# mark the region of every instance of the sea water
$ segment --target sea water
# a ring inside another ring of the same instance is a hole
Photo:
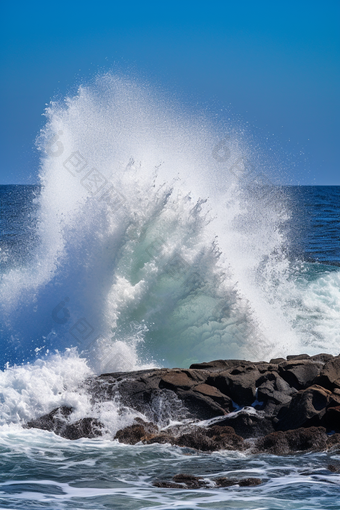
[[[340,475],[329,471],[326,466],[340,462],[338,451],[280,457],[228,452],[207,454],[165,445],[122,445],[112,440],[116,431],[143,416],[115,401],[93,405],[83,383],[90,376],[106,372],[165,366],[188,367],[191,363],[221,358],[263,359],[290,354],[327,352],[339,355],[340,325],[340,187],[284,187],[285,175],[238,126],[213,124],[206,115],[186,114],[151,89],[120,77],[105,75],[60,103],[51,103],[46,111],[46,125],[36,141],[41,154],[39,186],[0,186],[0,303],[1,367],[0,380],[1,508],[42,509],[85,508],[89,509],[196,508],[287,509],[338,508]],[[96,416],[105,426],[102,439],[69,441],[45,431],[24,429],[21,425],[63,404],[74,407],[73,419]],[[197,490],[158,489],[151,484],[157,479],[167,480],[181,471],[209,479],[210,488]],[[214,488],[215,477],[261,477],[262,486]],[[159,402],[158,420],[160,427],[176,421],[176,409]]]

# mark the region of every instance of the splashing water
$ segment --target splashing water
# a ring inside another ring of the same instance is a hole
[[[272,185],[270,176],[239,132],[230,126],[221,133],[205,118],[181,113],[147,88],[120,77],[105,75],[61,103],[52,103],[46,111],[47,123],[38,140],[38,146],[42,153],[40,174],[41,192],[37,199],[38,214],[36,246],[27,264],[6,271],[1,280],[2,336],[7,346],[2,350],[2,363],[23,363],[74,347],[90,369],[97,373],[161,365],[187,366],[192,362],[221,358],[267,359],[308,349],[312,353],[322,350],[335,351],[339,338],[337,325],[340,297],[334,278],[339,278],[339,273],[333,273],[309,286],[295,278],[298,265],[293,268],[286,255],[289,246],[286,224],[290,216],[287,198],[282,187]],[[333,293],[332,303],[316,304],[320,285]],[[315,318],[315,308],[323,314],[332,306],[334,319],[331,325]]]

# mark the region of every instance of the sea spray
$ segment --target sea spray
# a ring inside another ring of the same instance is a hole
[[[150,89],[120,77],[105,75],[60,103],[53,103],[46,109],[47,123],[37,141],[42,154],[40,174],[41,192],[37,200],[38,209],[35,246],[28,264],[5,271],[1,281],[1,305],[3,349],[1,355],[3,364],[23,363],[74,347],[96,373],[155,365],[187,366],[192,362],[216,358],[268,359],[272,356],[298,352],[307,344],[315,351],[330,339],[318,336],[317,346],[310,337],[310,326],[295,327],[300,301],[305,303],[291,278],[292,267],[288,257],[289,238],[286,226],[290,213],[285,192],[264,167],[240,134],[230,126],[222,133],[204,118],[185,114],[167,103]]]

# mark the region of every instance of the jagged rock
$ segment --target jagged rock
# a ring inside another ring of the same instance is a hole
[[[102,435],[103,424],[98,421],[97,419],[88,417],[77,421],[71,424],[68,420],[74,409],[65,406],[54,410],[38,419],[29,421],[26,425],[26,428],[35,428],[52,431],[57,434],[67,439],[74,440],[82,438],[94,438]]]
[[[203,481],[201,477],[194,476],[189,474],[178,474],[173,477],[173,482],[178,483],[185,484],[186,488],[193,489],[204,487],[206,487],[207,484]]]
[[[325,413],[327,405],[329,404],[332,395],[330,391],[325,389],[318,385],[314,385],[304,390],[301,390],[293,396],[290,404],[286,407],[281,409],[278,416],[278,420],[277,429],[282,430],[296,429],[303,426],[311,426],[320,424],[321,419]]]
[[[310,358],[311,357],[307,354],[301,354],[297,355],[288,355],[286,359],[288,360],[286,361],[297,360],[305,360]]]
[[[152,485],[155,487],[160,488],[169,488],[182,489],[184,488],[183,485],[169,481],[154,481]]]
[[[266,418],[263,412],[255,412],[252,408],[248,411],[247,409],[240,411],[236,414],[230,417],[226,416],[226,418],[218,424],[222,425],[226,425],[232,427],[238,435],[245,439],[250,438],[254,438],[259,437],[274,431],[274,426],[272,420]]]
[[[279,364],[286,361],[286,359],[284,358],[274,358],[270,360],[270,363],[277,364]]]
[[[323,366],[324,365],[320,362],[299,358],[301,357],[293,357],[293,359],[279,365],[279,375],[291,386],[297,389],[297,390],[304,389],[313,384],[315,380],[319,375]]]
[[[308,428],[301,428],[294,430],[274,432],[262,438],[257,439],[254,447],[253,452],[258,453],[268,453],[278,455],[282,455],[294,453],[300,451],[316,451],[325,450],[327,446],[327,438],[326,429],[322,427],[312,427]]]
[[[129,444],[133,445],[139,442],[145,442],[149,440],[153,437],[158,433],[158,428],[154,423],[146,422],[140,418],[136,418],[135,423],[122,429],[117,432],[114,438],[120,442],[125,444]]]
[[[327,466],[327,469],[332,472],[335,473],[336,473],[340,472],[340,465],[333,465],[331,464]]]
[[[272,372],[266,372],[258,379],[257,384],[258,387],[257,400],[266,404],[270,401],[276,405],[288,404],[291,401],[292,397],[297,391],[296,389],[291,387],[278,373]]]
[[[320,385],[332,391],[336,388],[340,388],[340,356],[336,356],[338,357],[333,358],[326,362],[319,376],[316,380],[315,383]]]
[[[323,415],[322,423],[329,431],[340,432],[340,405],[332,407],[328,407],[324,416]]]
[[[191,364],[190,369],[206,370],[210,371],[215,369],[219,370],[223,370],[231,368],[237,366],[248,364],[252,364],[252,362],[244,360],[214,360],[214,361],[199,363]]]
[[[260,377],[260,373],[254,364],[247,363],[219,373],[211,375],[207,380],[207,384],[215,387],[220,390],[223,394],[228,395],[234,402],[240,406],[249,406],[254,402],[256,393],[256,380]]]
[[[123,407],[128,407],[143,414],[147,421],[137,420],[129,427],[117,432],[116,439],[131,444],[138,442],[152,444],[157,442],[189,447],[204,451],[212,451],[222,449],[244,449],[250,445],[243,439],[255,438],[266,435],[269,442],[273,430],[293,432],[302,427],[325,427],[328,432],[335,431],[327,440],[327,449],[339,446],[340,428],[340,356],[334,357],[325,353],[313,356],[300,355],[274,359],[269,363],[263,361],[255,362],[243,360],[219,360],[191,365],[190,369],[152,369],[123,373],[110,373],[88,379],[85,385],[93,404],[116,400]],[[50,430],[67,438],[95,437],[103,433],[103,425],[95,418],[87,417],[72,423],[73,408],[61,407],[35,420],[31,420],[26,426]],[[277,435],[277,446],[272,450],[294,451],[285,435]],[[159,431],[158,427],[170,422],[172,418],[187,424],[191,419],[191,426],[178,426]],[[223,419],[218,424],[207,428],[199,427],[197,423],[214,417]],[[322,448],[325,443],[321,440],[315,444]],[[239,405],[246,407],[235,412]]]
[[[195,489],[206,488],[210,485],[201,477],[196,476],[188,474],[181,474],[183,473],[175,475],[172,479],[174,481],[154,481],[153,486],[160,488],[190,489]],[[216,487],[223,488],[238,485],[242,487],[256,486],[262,483],[262,480],[258,478],[247,478],[239,480],[237,479],[229,479],[225,477],[221,477],[214,480]]]
[[[327,442],[327,447],[328,449],[332,449],[335,447],[340,447],[340,433],[335,433],[328,437]]]
[[[242,487],[256,486],[262,484],[262,480],[259,478],[255,478],[251,477],[249,478],[243,479],[239,481],[239,485]]]

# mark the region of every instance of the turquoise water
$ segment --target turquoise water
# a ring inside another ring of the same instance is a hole
[[[231,125],[216,129],[205,119],[186,116],[135,84],[108,75],[62,103],[51,104],[46,112],[47,123],[37,142],[42,153],[39,186],[0,186],[0,363],[0,508],[21,509],[173,509],[217,508],[268,509],[338,509],[340,475],[327,470],[329,464],[339,465],[340,455],[336,452],[279,457],[222,451],[210,455],[164,445],[128,446],[111,441],[117,430],[132,423],[138,413],[121,405],[119,401],[94,405],[83,383],[88,376],[111,371],[125,371],[154,366],[188,366],[193,362],[222,358],[266,359],[297,353],[339,352],[340,330],[340,187],[286,187],[279,184],[285,176],[274,172]],[[23,429],[22,424],[61,405],[73,406],[75,420],[88,416],[97,417],[106,428],[102,439],[69,441],[44,431]],[[157,489],[152,484],[156,479],[167,480],[181,471],[210,479],[211,488],[196,490]],[[214,478],[224,476],[233,478],[260,477],[264,482],[256,487],[214,488]],[[158,418],[163,428],[177,419],[176,410],[160,400]]]

